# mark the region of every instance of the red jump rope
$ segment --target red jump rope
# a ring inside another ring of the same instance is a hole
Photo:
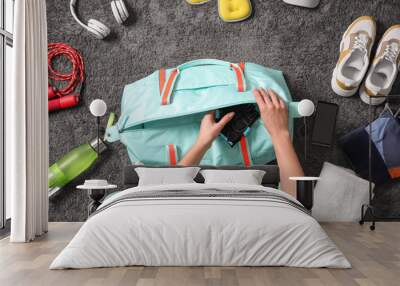
[[[82,58],[78,51],[65,43],[50,43],[48,46],[48,73],[49,79],[53,82],[60,81],[68,83],[64,87],[57,89],[49,83],[48,88],[48,110],[52,111],[69,108],[75,106],[79,103],[80,92],[84,81],[84,66]],[[53,59],[59,56],[65,56],[71,63],[72,67],[71,72],[64,74],[61,73],[57,70],[53,69],[52,64]],[[75,93],[75,91],[79,85],[79,91]]]

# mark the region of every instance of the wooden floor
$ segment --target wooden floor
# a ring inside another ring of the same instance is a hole
[[[48,270],[49,264],[68,242],[80,227],[82,223],[51,223],[49,233],[43,237],[29,244],[10,244],[7,238],[0,241],[0,286],[7,286],[27,285],[32,286],[41,285],[66,285],[70,286],[81,285],[132,285],[143,286],[164,285],[168,286],[189,285],[225,285],[229,286],[240,285],[246,286],[277,285],[299,286],[304,285],[366,285],[380,285],[385,286],[400,285],[400,223],[379,223],[375,232],[371,232],[367,225],[363,226],[356,224],[324,224],[324,228],[354,266],[349,270],[321,269],[308,269],[277,267],[134,267],[80,270]]]

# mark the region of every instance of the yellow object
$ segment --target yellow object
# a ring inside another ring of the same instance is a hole
[[[218,9],[220,17],[223,21],[228,22],[235,22],[244,20],[250,16],[252,12],[252,8],[250,0],[218,0]]]
[[[210,1],[211,0],[187,0],[185,1],[192,5],[199,5],[204,4]]]

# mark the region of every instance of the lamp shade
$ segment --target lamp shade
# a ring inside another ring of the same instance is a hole
[[[96,117],[99,117],[104,116],[107,110],[107,106],[106,104],[103,100],[99,99],[96,99],[92,101],[89,108],[92,115]]]

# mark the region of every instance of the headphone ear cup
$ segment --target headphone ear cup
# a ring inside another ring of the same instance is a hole
[[[129,13],[125,4],[123,0],[115,0],[111,2],[111,6],[112,12],[117,22],[122,25],[128,18],[129,17]]]
[[[103,39],[109,35],[110,33],[110,29],[105,25],[99,21],[94,19],[90,19],[88,22],[88,30],[94,34],[98,39]]]

